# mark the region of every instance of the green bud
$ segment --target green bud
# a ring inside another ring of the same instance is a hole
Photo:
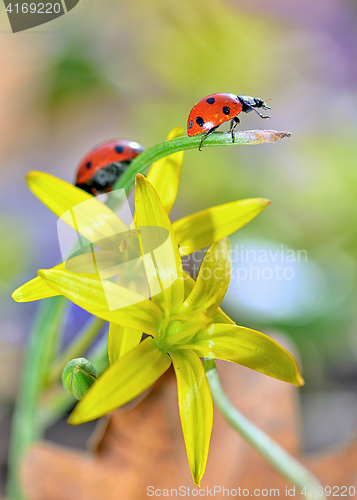
[[[62,382],[65,389],[79,401],[84,396],[90,387],[98,378],[98,374],[96,370],[90,362],[84,358],[77,358],[70,361],[63,370],[62,377]]]

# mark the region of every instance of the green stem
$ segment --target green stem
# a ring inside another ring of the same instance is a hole
[[[41,304],[38,316],[31,333],[22,373],[18,398],[13,417],[9,459],[8,492],[8,497],[13,500],[23,500],[25,497],[21,487],[19,474],[20,466],[20,461],[33,441],[41,436],[43,430],[39,425],[37,408],[43,386],[47,365],[47,359],[52,352],[53,339],[57,337],[62,325],[62,320],[67,301],[65,297],[61,296],[47,299]]]
[[[265,458],[276,471],[288,481],[300,489],[299,494],[302,489],[306,488],[306,499],[318,498],[324,500],[324,496],[318,494],[317,488],[322,486],[315,476],[299,462],[289,454],[277,443],[254,425],[235,408],[227,397],[222,388],[216,367],[216,363],[214,359],[204,358],[204,365],[213,400],[215,404],[223,416],[232,427],[254,448]]]
[[[123,189],[128,193],[132,189],[137,173],[144,173],[150,166],[154,162],[163,157],[176,152],[192,149],[198,149],[202,136],[201,135],[193,137],[184,136],[164,142],[150,148],[139,155],[135,159],[114,185],[112,190]],[[223,146],[254,145],[266,143],[272,143],[291,135],[290,132],[282,132],[270,130],[251,130],[234,133],[235,141],[233,144],[230,133],[216,132],[206,138],[203,145],[203,149],[207,147]]]
[[[76,401],[75,399],[63,390],[62,384],[57,383],[46,396],[39,409],[40,421],[42,428],[47,428],[58,420],[58,418],[68,412],[74,405]],[[88,356],[89,360],[100,374],[109,366],[108,354],[108,346],[107,339],[103,339]]]
[[[70,411],[77,401],[73,396],[63,390],[62,384],[58,383],[56,386],[52,387],[50,393],[46,393],[45,401],[41,402],[38,409],[38,423],[41,428],[46,429],[58,421],[58,417],[63,415]]]
[[[85,325],[82,332],[80,332],[76,339],[67,348],[56,362],[53,368],[49,371],[48,384],[46,385],[50,385],[60,380],[63,370],[67,363],[73,359],[83,355],[103,328],[106,323],[103,319],[96,318],[91,320],[89,326]]]

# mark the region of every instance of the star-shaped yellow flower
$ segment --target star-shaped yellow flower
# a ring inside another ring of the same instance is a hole
[[[111,281],[100,279],[97,274],[70,272],[64,263],[50,270],[39,270],[39,276],[14,292],[14,298],[22,302],[61,294],[89,312],[110,322],[108,347],[110,366],[91,387],[70,416],[70,423],[74,425],[98,418],[130,401],[148,388],[173,364],[177,378],[180,413],[189,464],[195,484],[199,485],[205,470],[213,419],[212,400],[205,372],[200,357],[223,359],[237,363],[278,379],[298,385],[304,384],[296,363],[288,352],[273,340],[260,332],[237,326],[218,308],[228,288],[230,276],[229,243],[225,237],[249,221],[268,204],[267,200],[245,200],[216,207],[182,219],[172,225],[167,215],[176,196],[182,158],[180,152],[167,158],[173,163],[169,182],[163,170],[168,160],[160,160],[149,175],[149,180],[141,175],[137,175],[135,190],[135,224],[151,293],[151,299],[146,298],[136,291]],[[87,199],[89,195],[66,183],[46,174],[34,173],[29,176],[30,187],[59,217]],[[90,241],[104,241],[113,234],[123,232],[123,222],[107,207],[92,197],[88,212],[83,215],[80,233]],[[161,228],[167,231],[172,251],[156,252],[155,263],[145,257],[143,228]],[[196,282],[182,271],[181,257],[211,244],[205,256]],[[129,305],[116,310],[108,306],[112,298]],[[64,221],[75,227],[74,219],[68,216]],[[106,259],[108,250],[102,247],[102,256]],[[149,336],[141,342],[142,333]]]

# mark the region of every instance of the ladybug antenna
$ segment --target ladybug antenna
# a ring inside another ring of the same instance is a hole
[[[266,103],[267,102],[272,100],[272,98],[270,98],[265,100],[264,101],[262,107],[264,109],[271,109],[271,107],[267,106]]]

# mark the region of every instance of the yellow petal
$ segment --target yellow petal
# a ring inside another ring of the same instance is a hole
[[[63,221],[91,242],[97,242],[102,249],[105,246],[98,243],[106,239],[127,231],[127,227],[117,216],[113,211],[94,197],[81,189],[70,184],[49,174],[32,170],[27,176],[27,181],[30,188],[35,195]],[[85,242],[80,240],[79,245],[85,245]]]
[[[69,270],[87,274],[94,273],[94,262],[96,267],[102,269],[111,268],[117,264],[118,258],[118,254],[113,252],[105,251],[101,251],[99,252],[91,252],[69,259],[64,263],[60,264],[51,269],[60,271]],[[18,288],[13,292],[12,297],[16,302],[27,302],[34,301],[50,297],[61,295],[62,294],[48,285],[45,280],[38,276]],[[98,273],[96,278],[99,278]]]
[[[263,333],[239,326],[220,324],[213,324],[204,330],[197,333],[190,341],[190,346],[185,347],[190,348],[195,350],[199,356],[213,358],[228,360],[247,367],[277,379],[291,383],[297,386],[302,386],[304,382],[301,376],[296,362],[289,352],[272,339]]]
[[[179,183],[184,153],[183,151],[179,151],[154,162],[148,174],[147,178],[155,189],[159,197],[166,212],[169,214],[176,199]],[[168,136],[167,141],[184,135],[184,130],[179,126],[173,129]]]
[[[221,303],[225,295],[229,285],[230,279],[230,258],[229,260],[230,244],[228,238],[224,238],[210,247],[206,253],[201,265],[196,282],[191,292],[185,300],[178,312],[180,314],[196,316],[203,312],[208,318],[215,312]]]
[[[136,178],[135,199],[135,220],[139,233],[139,238],[151,292],[152,300],[162,308],[166,315],[177,310],[183,302],[184,292],[182,265],[175,236],[169,219],[156,192],[148,180],[139,173]]]
[[[211,318],[212,323],[220,323],[235,324],[235,322],[227,315],[224,312],[221,308],[218,308],[214,313]],[[185,299],[188,297],[192,290],[196,282],[190,275],[184,272],[185,297]]]
[[[217,241],[231,234],[246,224],[251,220],[270,204],[270,201],[262,198],[256,198],[237,201],[214,207],[191,215],[174,222],[173,226],[180,249],[180,255],[184,256],[213,244]]]
[[[160,350],[152,338],[147,338],[115,363],[109,367],[91,387],[82,400],[77,404],[68,421],[70,425],[76,425],[96,419],[124,405],[142,393],[149,387],[168,369],[171,364],[170,358]]]
[[[223,323],[230,324],[234,325],[236,323],[220,308],[218,308],[214,313],[211,318],[212,323]]]
[[[18,288],[13,292],[12,297],[15,301],[20,302],[29,302],[56,296],[61,295],[59,292],[53,289],[49,286],[46,283],[42,278],[36,277]],[[63,266],[63,264],[60,265]],[[61,268],[64,269],[64,267]]]
[[[161,314],[160,310],[152,301],[145,299],[140,295],[116,284],[108,281],[102,281],[98,279],[89,278],[84,275],[78,275],[67,271],[47,270],[40,270],[39,274],[46,282],[50,286],[76,304],[94,315],[102,319],[155,336],[161,321]]]
[[[114,323],[110,323],[109,327],[108,338],[108,353],[109,361],[111,365],[121,358],[140,343],[142,336],[142,332],[140,331],[118,325]]]
[[[170,352],[176,375],[177,380],[180,415],[188,460],[194,483],[199,486],[205,471],[208,456],[209,446],[213,422],[213,408],[211,395],[206,376],[202,363],[194,351],[179,351],[175,350]]]

